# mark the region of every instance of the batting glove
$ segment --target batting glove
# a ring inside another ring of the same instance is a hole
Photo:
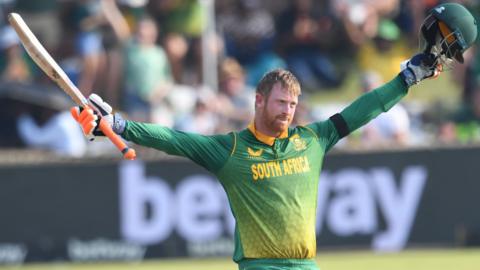
[[[408,87],[414,85],[427,78],[436,78],[441,71],[441,65],[438,65],[435,56],[432,54],[420,53],[412,57],[410,60],[404,61],[401,65],[401,70],[400,75],[403,79],[405,83]]]
[[[125,121],[119,113],[112,114],[112,107],[108,103],[104,102],[102,98],[96,94],[92,94],[89,96],[89,100],[91,108],[87,106],[87,109],[77,106],[71,108],[71,113],[73,118],[80,124],[84,134],[90,141],[94,140],[96,136],[105,136],[99,128],[99,123],[100,119],[97,113],[100,113],[101,117],[111,126],[113,131],[117,134],[122,134],[125,128]]]

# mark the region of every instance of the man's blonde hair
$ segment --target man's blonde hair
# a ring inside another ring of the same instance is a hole
[[[284,69],[275,69],[265,74],[258,84],[255,92],[262,94],[264,96],[268,97],[274,85],[278,82],[280,82],[283,88],[286,88],[288,92],[297,96],[301,95],[301,89],[300,84],[296,77],[289,71]]]

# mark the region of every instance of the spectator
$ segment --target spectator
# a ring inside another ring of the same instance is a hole
[[[288,68],[295,74],[302,84],[303,88],[308,91],[318,90],[325,87],[337,87],[342,81],[342,76],[338,71],[325,49],[327,33],[332,29],[333,19],[325,15],[321,15],[319,11],[315,9],[312,0],[294,0],[291,5],[279,18],[277,25],[279,33],[279,48],[285,58]]]
[[[387,18],[399,8],[399,0],[386,0],[382,1],[368,0],[351,1],[347,0],[338,0],[336,1],[332,1],[334,13],[340,18],[342,19],[348,34],[352,42],[358,46],[362,44],[367,40],[373,38],[376,34],[379,22],[381,18]]]
[[[155,21],[148,17],[144,17],[138,23],[134,33],[125,43],[125,60],[124,64],[125,94],[123,98],[123,107],[128,114],[134,119],[141,121],[150,121],[167,124],[171,124],[171,120],[167,119],[161,120],[155,120],[155,108],[165,106],[164,99],[173,83],[169,61],[163,48],[156,44],[158,29]],[[164,110],[161,117],[167,117],[166,113]]]
[[[410,49],[401,39],[401,32],[397,25],[392,20],[383,19],[378,26],[377,33],[373,39],[363,44],[360,48],[358,54],[358,64],[362,72],[370,72],[372,71],[380,75],[382,81],[386,81],[400,71],[400,64],[411,54]]]
[[[406,37],[410,47],[418,47],[419,35],[419,30],[421,26],[425,19],[425,15],[427,10],[432,7],[427,7],[427,1],[423,0],[405,0],[400,2],[399,7],[398,14],[395,14],[394,19],[395,23],[398,25],[402,32]]]
[[[173,77],[176,83],[181,84],[198,84],[201,79],[201,51],[200,40],[205,23],[204,12],[199,0],[164,0],[162,1],[150,1],[149,9],[153,11],[153,15],[157,20],[159,25],[162,25],[164,34],[162,39],[165,50],[171,64]]]
[[[10,26],[5,26],[0,29],[0,80],[4,82],[6,81],[11,82],[24,82],[30,80],[31,74],[28,66],[22,49],[17,35],[14,31]]]
[[[163,48],[157,43],[159,32],[159,28],[153,18],[144,13],[140,17],[138,7],[132,16],[136,14],[133,34],[125,18],[120,12],[114,1],[110,1],[110,8],[106,14],[117,36],[122,42],[124,49],[124,91],[122,108],[134,118],[140,121],[149,121],[169,126],[174,126],[176,121],[194,110],[197,98],[196,90],[193,86],[175,84],[172,75],[170,62]],[[176,104],[172,110],[170,104]],[[130,5],[134,4],[133,0]]]
[[[220,83],[218,98],[219,102],[219,113],[223,116],[224,120],[222,124],[222,129],[240,129],[248,124],[254,113],[253,103],[255,98],[255,89],[247,84],[244,71],[241,65],[234,58],[226,58],[220,65],[219,79]]]
[[[358,46],[374,36],[378,27],[378,14],[373,5],[368,5],[363,1],[334,1],[332,9],[335,15],[340,18],[352,43]]]
[[[117,104],[117,107],[121,107],[120,102],[121,97],[122,79],[123,54],[122,41],[128,37],[130,33],[130,29],[134,29],[141,17],[145,16],[146,12],[145,7],[147,0],[123,0],[119,1],[113,0],[101,0],[103,14],[107,23],[102,28],[102,38],[105,51],[101,66],[100,74],[104,74],[99,79],[97,83],[98,87],[95,91],[100,94],[99,89],[103,90],[105,98],[112,102],[112,104]]]
[[[104,57],[104,50],[102,42],[102,34],[99,27],[105,23],[102,8],[102,1],[108,0],[81,0],[69,4],[66,17],[68,29],[74,40],[74,53],[73,57],[79,59],[79,63],[77,68],[71,76],[75,79],[75,82],[80,90],[85,95],[89,95],[94,88],[99,77],[104,75],[100,74],[102,61],[102,57]]]
[[[235,10],[218,15],[219,26],[225,41],[225,47],[227,55],[236,59],[246,69],[246,80],[248,84],[255,85],[266,72],[273,69],[286,66],[285,62],[274,52],[274,44],[276,32],[274,20],[271,14],[263,8],[261,0],[239,0],[236,5]]]
[[[188,132],[193,132],[198,133],[204,135],[211,135],[215,133],[217,129],[219,122],[218,116],[215,112],[215,98],[214,93],[207,89],[198,89],[195,106],[192,112],[186,114],[179,118],[176,122],[176,127],[180,130]]]

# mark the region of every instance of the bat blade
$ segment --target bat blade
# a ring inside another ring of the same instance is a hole
[[[16,32],[19,37],[22,44],[27,52],[34,61],[45,73],[53,81],[66,93],[70,96],[77,105],[86,108],[90,106],[88,101],[68,77],[60,66],[55,61],[38,40],[19,14],[13,13],[9,13],[8,18],[9,22]],[[114,133],[110,125],[106,123],[104,119],[101,117],[99,127],[100,129],[122,153],[125,158],[131,160],[135,159],[136,155],[135,150],[127,146],[118,135]]]
[[[43,70],[45,74],[59,86],[66,93],[72,98],[75,103],[83,107],[88,104],[87,100],[79,90],[72,82],[61,68],[42,45],[19,14],[15,13],[9,13],[8,18],[9,22],[16,32],[22,44],[29,55],[39,67]]]

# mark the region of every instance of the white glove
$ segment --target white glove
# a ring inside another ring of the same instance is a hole
[[[431,54],[420,53],[405,61],[401,63],[401,70],[400,75],[408,87],[418,83],[424,79],[432,77],[437,77],[440,72],[435,55]]]
[[[108,103],[104,102],[102,98],[96,94],[91,94],[89,97],[89,102],[93,108],[91,109],[83,110],[83,108],[76,106],[71,109],[71,113],[74,119],[79,122],[81,126],[84,133],[90,141],[94,140],[96,136],[105,136],[99,128],[99,123],[100,119],[97,115],[97,110],[101,115],[103,120],[107,122],[111,126],[113,131],[118,134],[122,134],[125,128],[125,121],[119,113],[112,114],[112,107]]]

